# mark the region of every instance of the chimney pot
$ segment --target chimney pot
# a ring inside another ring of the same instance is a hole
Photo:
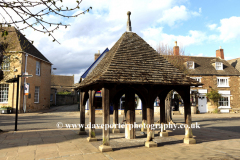
[[[177,46],[177,41],[175,41],[175,46],[173,48],[173,55],[175,56],[179,56],[179,46]]]
[[[97,58],[102,54],[100,54],[100,50],[98,50],[98,54],[97,52],[94,57],[94,58],[96,62]]]
[[[216,57],[218,57],[222,59],[224,59],[224,52],[222,48],[221,49],[221,45],[219,50],[216,50]]]

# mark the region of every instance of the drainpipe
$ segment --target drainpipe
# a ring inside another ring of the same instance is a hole
[[[24,92],[23,99],[23,110],[25,114],[26,112],[26,96]],[[26,73],[27,69],[27,59],[28,55],[26,52],[25,57],[25,69],[24,73]],[[26,78],[24,78],[24,88],[26,84]],[[24,90],[25,92],[25,89]]]

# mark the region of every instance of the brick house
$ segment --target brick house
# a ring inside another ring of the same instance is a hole
[[[240,108],[240,102],[239,104],[240,94],[240,72],[228,63],[228,61],[224,60],[224,52],[221,48],[216,51],[216,57],[204,57],[186,56],[182,56],[184,60],[184,64],[187,69],[187,75],[192,78],[204,84],[205,85],[197,87],[191,86],[191,97],[192,105],[194,106],[196,105],[201,113],[211,112],[215,110],[216,106],[212,105],[210,101],[207,98],[205,94],[211,91],[211,89],[215,89],[221,94],[222,98],[219,99],[218,103],[220,112],[224,113],[228,113],[232,110]],[[176,44],[173,49],[174,55],[179,55],[179,48]]]
[[[20,77],[19,82],[19,104],[18,104],[20,112],[28,112],[35,111],[46,108],[50,107],[50,97],[51,75],[51,62],[33,46],[33,44],[28,41],[23,34],[13,27],[8,27],[10,28],[5,28],[9,33],[6,39],[0,36],[0,42],[4,43],[6,53],[4,62],[2,64],[2,69],[4,72],[4,79],[0,83],[0,106],[12,106],[15,112],[16,105],[17,87],[17,83],[7,83],[6,81],[10,79],[15,78],[19,75],[23,75],[25,73],[31,74],[34,76],[30,78],[24,78]],[[24,88],[29,88],[28,93],[24,93]]]

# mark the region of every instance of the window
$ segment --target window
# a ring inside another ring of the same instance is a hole
[[[10,57],[8,56],[4,56],[3,59],[2,66],[1,64],[1,69],[4,71],[9,71],[10,69]]]
[[[228,78],[230,77],[217,77],[217,87],[229,87],[229,83]]]
[[[34,103],[39,103],[39,93],[40,87],[36,86],[35,87],[34,99]]]
[[[0,84],[0,102],[4,103],[8,103],[8,98],[9,84]]]
[[[220,107],[224,107],[229,106],[229,97],[221,97],[219,100],[219,105]]]
[[[192,61],[188,61],[187,64],[187,68],[190,69],[194,69],[194,62]]]
[[[196,99],[198,92],[197,90],[191,90],[190,95],[190,102],[192,106],[196,106],[196,105],[197,100],[196,102],[197,97]]]
[[[200,84],[201,82],[201,78],[203,77],[190,77],[190,78],[195,80],[199,82]],[[199,86],[197,87],[201,87],[203,86]],[[190,86],[193,87],[195,86]]]
[[[39,75],[40,77],[40,62],[38,61],[36,61],[36,75]]]
[[[221,62],[216,62],[215,64],[216,70],[223,70],[223,63]]]

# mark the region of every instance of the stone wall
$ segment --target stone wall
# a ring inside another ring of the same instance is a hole
[[[28,74],[32,74],[34,76],[26,79],[26,83],[30,83],[29,94],[27,97],[26,108],[27,112],[35,111],[38,110],[45,109],[50,107],[50,99],[51,79],[51,64],[29,55],[27,59],[27,70]],[[39,101],[38,103],[34,102],[35,87],[38,86],[39,88]],[[36,75],[36,62],[39,61],[40,63],[40,75]],[[23,58],[23,62],[25,62],[25,58]],[[24,79],[22,82],[22,86],[24,81]],[[22,105],[21,108],[22,110]]]
[[[56,95],[56,102],[58,106],[63,105],[68,105],[77,104],[77,95]]]
[[[45,109],[50,107],[50,96],[51,74],[51,64],[41,60],[37,58],[30,55],[28,55],[27,60],[27,71],[29,75],[32,74],[33,76],[26,79],[26,83],[30,84],[29,90],[29,94],[25,95],[26,101],[26,112],[36,111],[38,110]],[[14,112],[16,107],[17,84],[16,82],[14,83],[9,83],[8,102],[4,103],[0,103],[0,107],[1,106],[5,105],[13,107]],[[18,56],[20,60],[13,63],[11,61],[10,67],[14,67],[16,71],[12,72],[13,76],[21,75],[25,70],[25,54],[20,53]],[[23,112],[23,108],[24,86],[24,78],[20,77],[22,78],[19,78],[19,90],[18,107],[20,112]],[[39,101],[38,103],[34,102],[35,86],[38,86],[40,90],[39,91]],[[36,61],[40,61],[40,75],[36,75]],[[3,82],[3,84],[7,84],[5,83]]]

